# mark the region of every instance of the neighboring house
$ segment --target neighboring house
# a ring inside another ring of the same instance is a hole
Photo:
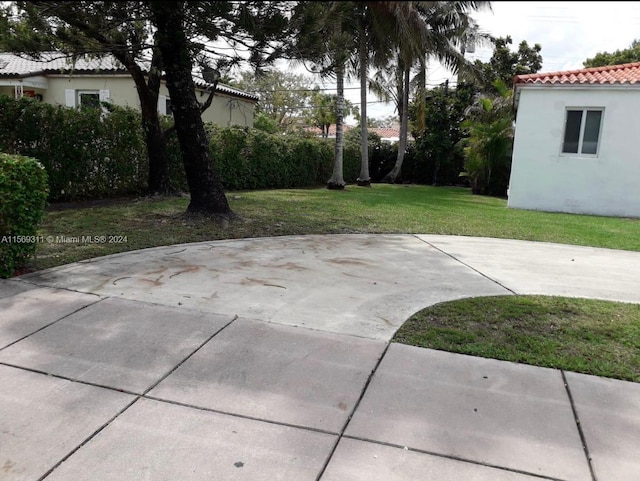
[[[516,111],[516,121],[512,168],[508,193],[508,207],[524,209],[625,217],[640,217],[640,150],[636,143],[640,134],[640,62],[619,65],[560,72],[523,75],[514,77],[514,99]]]
[[[34,61],[13,54],[0,52],[0,95],[7,95],[19,98],[25,96],[33,97],[48,103],[76,107],[82,104],[96,104],[100,101],[106,101],[121,106],[127,106],[139,109],[140,105],[134,82],[124,67],[110,56],[99,59],[78,59],[74,66],[67,58],[60,58],[59,54],[47,54],[44,61]],[[257,96],[219,83],[212,104],[202,115],[203,120],[223,126],[235,125],[252,127]],[[170,99],[164,79],[159,90],[158,112],[164,115],[170,114]],[[197,99],[204,103],[212,85],[195,77]]]
[[[369,127],[367,131],[375,133],[381,137],[381,141],[391,143],[398,142],[400,134],[399,128],[377,128]],[[336,125],[332,125],[329,127],[328,138],[335,138]],[[308,127],[307,130],[321,137],[322,133],[321,130],[316,127]],[[360,126],[354,126],[344,125],[343,130],[345,133],[353,129],[360,129]],[[414,140],[411,134],[409,133],[407,138],[408,142],[412,142]]]

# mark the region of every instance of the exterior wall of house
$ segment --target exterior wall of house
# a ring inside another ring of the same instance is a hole
[[[538,87],[521,89],[517,113],[512,168],[508,193],[508,207],[523,209],[624,217],[640,217],[640,150],[637,145],[640,122],[640,87],[610,87],[601,85],[587,88],[575,87]],[[596,155],[561,154],[566,108],[600,108],[604,110],[601,123],[598,151]]]
[[[47,81],[46,77],[42,76],[34,76],[26,79],[16,78],[0,79],[0,95],[5,95],[11,97],[19,96],[19,92],[22,91],[23,96],[35,97],[38,96],[43,96],[46,91]]]
[[[84,90],[101,92],[108,92],[109,101],[116,105],[132,107],[138,109],[140,105],[135,85],[132,79],[127,75],[94,75],[71,76],[65,75],[48,75],[48,89],[37,92],[42,93],[44,102],[63,105],[68,105],[67,98],[69,90],[79,91]],[[219,93],[216,94],[210,107],[203,113],[202,117],[205,122],[212,122],[224,127],[234,125],[252,127],[255,108],[255,103],[248,100]],[[160,103],[164,103],[169,96],[165,83],[160,88]],[[199,101],[204,102],[208,96],[208,92],[197,89],[196,94]],[[159,105],[160,113],[165,113],[165,107]],[[13,96],[13,91],[11,87],[9,95]]]

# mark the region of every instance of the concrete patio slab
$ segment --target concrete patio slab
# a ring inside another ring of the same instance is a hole
[[[396,481],[419,480],[455,481],[540,481],[541,478],[467,462],[456,460],[379,444],[344,438],[339,443],[330,463],[320,481]]]
[[[142,399],[137,402],[48,477],[46,481],[116,481],[169,480],[192,481],[214,480],[289,481],[314,481],[334,446],[335,436],[251,420]]]
[[[207,242],[151,249],[109,256],[23,276],[37,284],[173,306],[180,305],[200,310],[377,339],[388,340],[402,323],[413,313],[434,303],[470,296],[508,294],[506,290],[412,235],[335,235],[331,236],[298,236]]]
[[[0,349],[72,313],[100,300],[99,296],[60,290],[56,290],[48,288],[41,288],[16,282],[2,282],[0,286],[2,291],[0,301]]]
[[[533,294],[591,298],[636,303],[640,303],[640,252],[636,252],[558,244],[515,240],[452,236],[419,235],[418,237],[519,294]]]
[[[0,365],[0,478],[4,481],[34,481],[40,479],[43,475],[105,424],[133,400],[133,396],[96,387],[76,383],[11,367]]]
[[[246,416],[299,426],[304,426],[331,432],[340,432],[353,409],[369,376],[385,348],[383,342],[302,329],[255,321],[238,319],[218,335],[150,392],[149,396]]]
[[[386,343],[411,313],[434,303],[466,297],[518,293],[600,298],[640,303],[639,253],[531,242],[446,236],[386,235],[331,235],[229,240],[150,249],[98,258],[0,282],[0,479],[9,481],[250,479],[403,481],[417,479],[492,481],[593,481],[578,425],[582,428],[598,481],[634,481],[640,431],[640,385],[566,373],[567,388],[559,371],[405,346]],[[27,370],[31,369],[74,379],[68,381]],[[335,452],[336,433],[347,428]],[[144,394],[137,400],[118,389]]]
[[[185,309],[176,309],[119,299],[105,299],[82,310],[30,336],[0,352],[0,362],[20,366],[130,392],[142,393],[165,375],[178,363],[184,359],[232,319]]]
[[[14,281],[10,279],[0,279],[0,299],[17,295],[33,289],[37,289],[39,287],[27,283],[18,281]]]
[[[567,382],[571,391],[597,479],[611,481],[637,481],[640,477],[640,384],[573,373],[566,373]]]
[[[345,433],[350,436],[394,444],[528,473],[571,481],[584,481],[590,479],[590,471],[560,371],[395,344],[391,344]]]

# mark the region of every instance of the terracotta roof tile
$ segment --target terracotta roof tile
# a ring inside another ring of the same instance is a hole
[[[514,77],[514,85],[523,84],[541,84],[545,85],[562,84],[605,84],[609,85],[616,84],[640,84],[640,62],[623,64],[567,71],[521,75]]]
[[[399,129],[393,128],[379,128],[369,127],[368,130],[369,132],[373,132],[377,134],[383,139],[395,138],[399,138],[400,134]],[[307,127],[304,129],[317,135],[321,135],[321,130],[316,127]],[[336,133],[336,127],[333,123],[329,128],[329,133],[327,134],[331,137],[334,137]],[[345,133],[353,129],[360,128],[357,126],[343,125],[343,132]],[[409,140],[413,140],[413,136],[409,132],[407,139]]]

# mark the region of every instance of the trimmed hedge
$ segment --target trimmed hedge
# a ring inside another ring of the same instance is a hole
[[[225,190],[247,190],[273,188],[289,188],[315,186],[323,184],[330,178],[333,160],[333,144],[324,140],[293,135],[271,134],[256,129],[234,128],[221,128],[210,124],[209,131],[211,138],[211,154]]]
[[[26,98],[16,100],[7,96],[0,96],[0,151],[37,158],[43,165],[49,176],[49,201],[112,197],[145,194],[148,174],[148,162],[140,114],[136,109],[109,106],[109,114],[94,108],[75,109],[47,104]],[[306,187],[326,184],[332,173],[335,141],[290,134],[268,133],[260,130],[234,127],[224,128],[209,124],[208,128],[212,156],[223,186],[227,190]],[[188,191],[177,139],[174,133],[167,140],[170,162],[170,177],[175,188]],[[347,183],[355,183],[360,171],[359,144],[344,141],[344,178]],[[171,118],[162,118],[166,126],[170,125]]]
[[[37,242],[36,228],[44,213],[47,195],[47,175],[43,166],[35,159],[23,156],[0,153],[0,278],[6,278],[12,276],[16,270],[22,267],[35,251]]]
[[[73,109],[51,105],[25,98],[16,100],[6,96],[0,96],[0,151],[36,158],[43,164],[49,176],[49,200],[67,200],[85,198],[96,198],[139,193],[144,191],[148,166],[139,113],[133,109],[115,108],[106,116],[100,108]]]

